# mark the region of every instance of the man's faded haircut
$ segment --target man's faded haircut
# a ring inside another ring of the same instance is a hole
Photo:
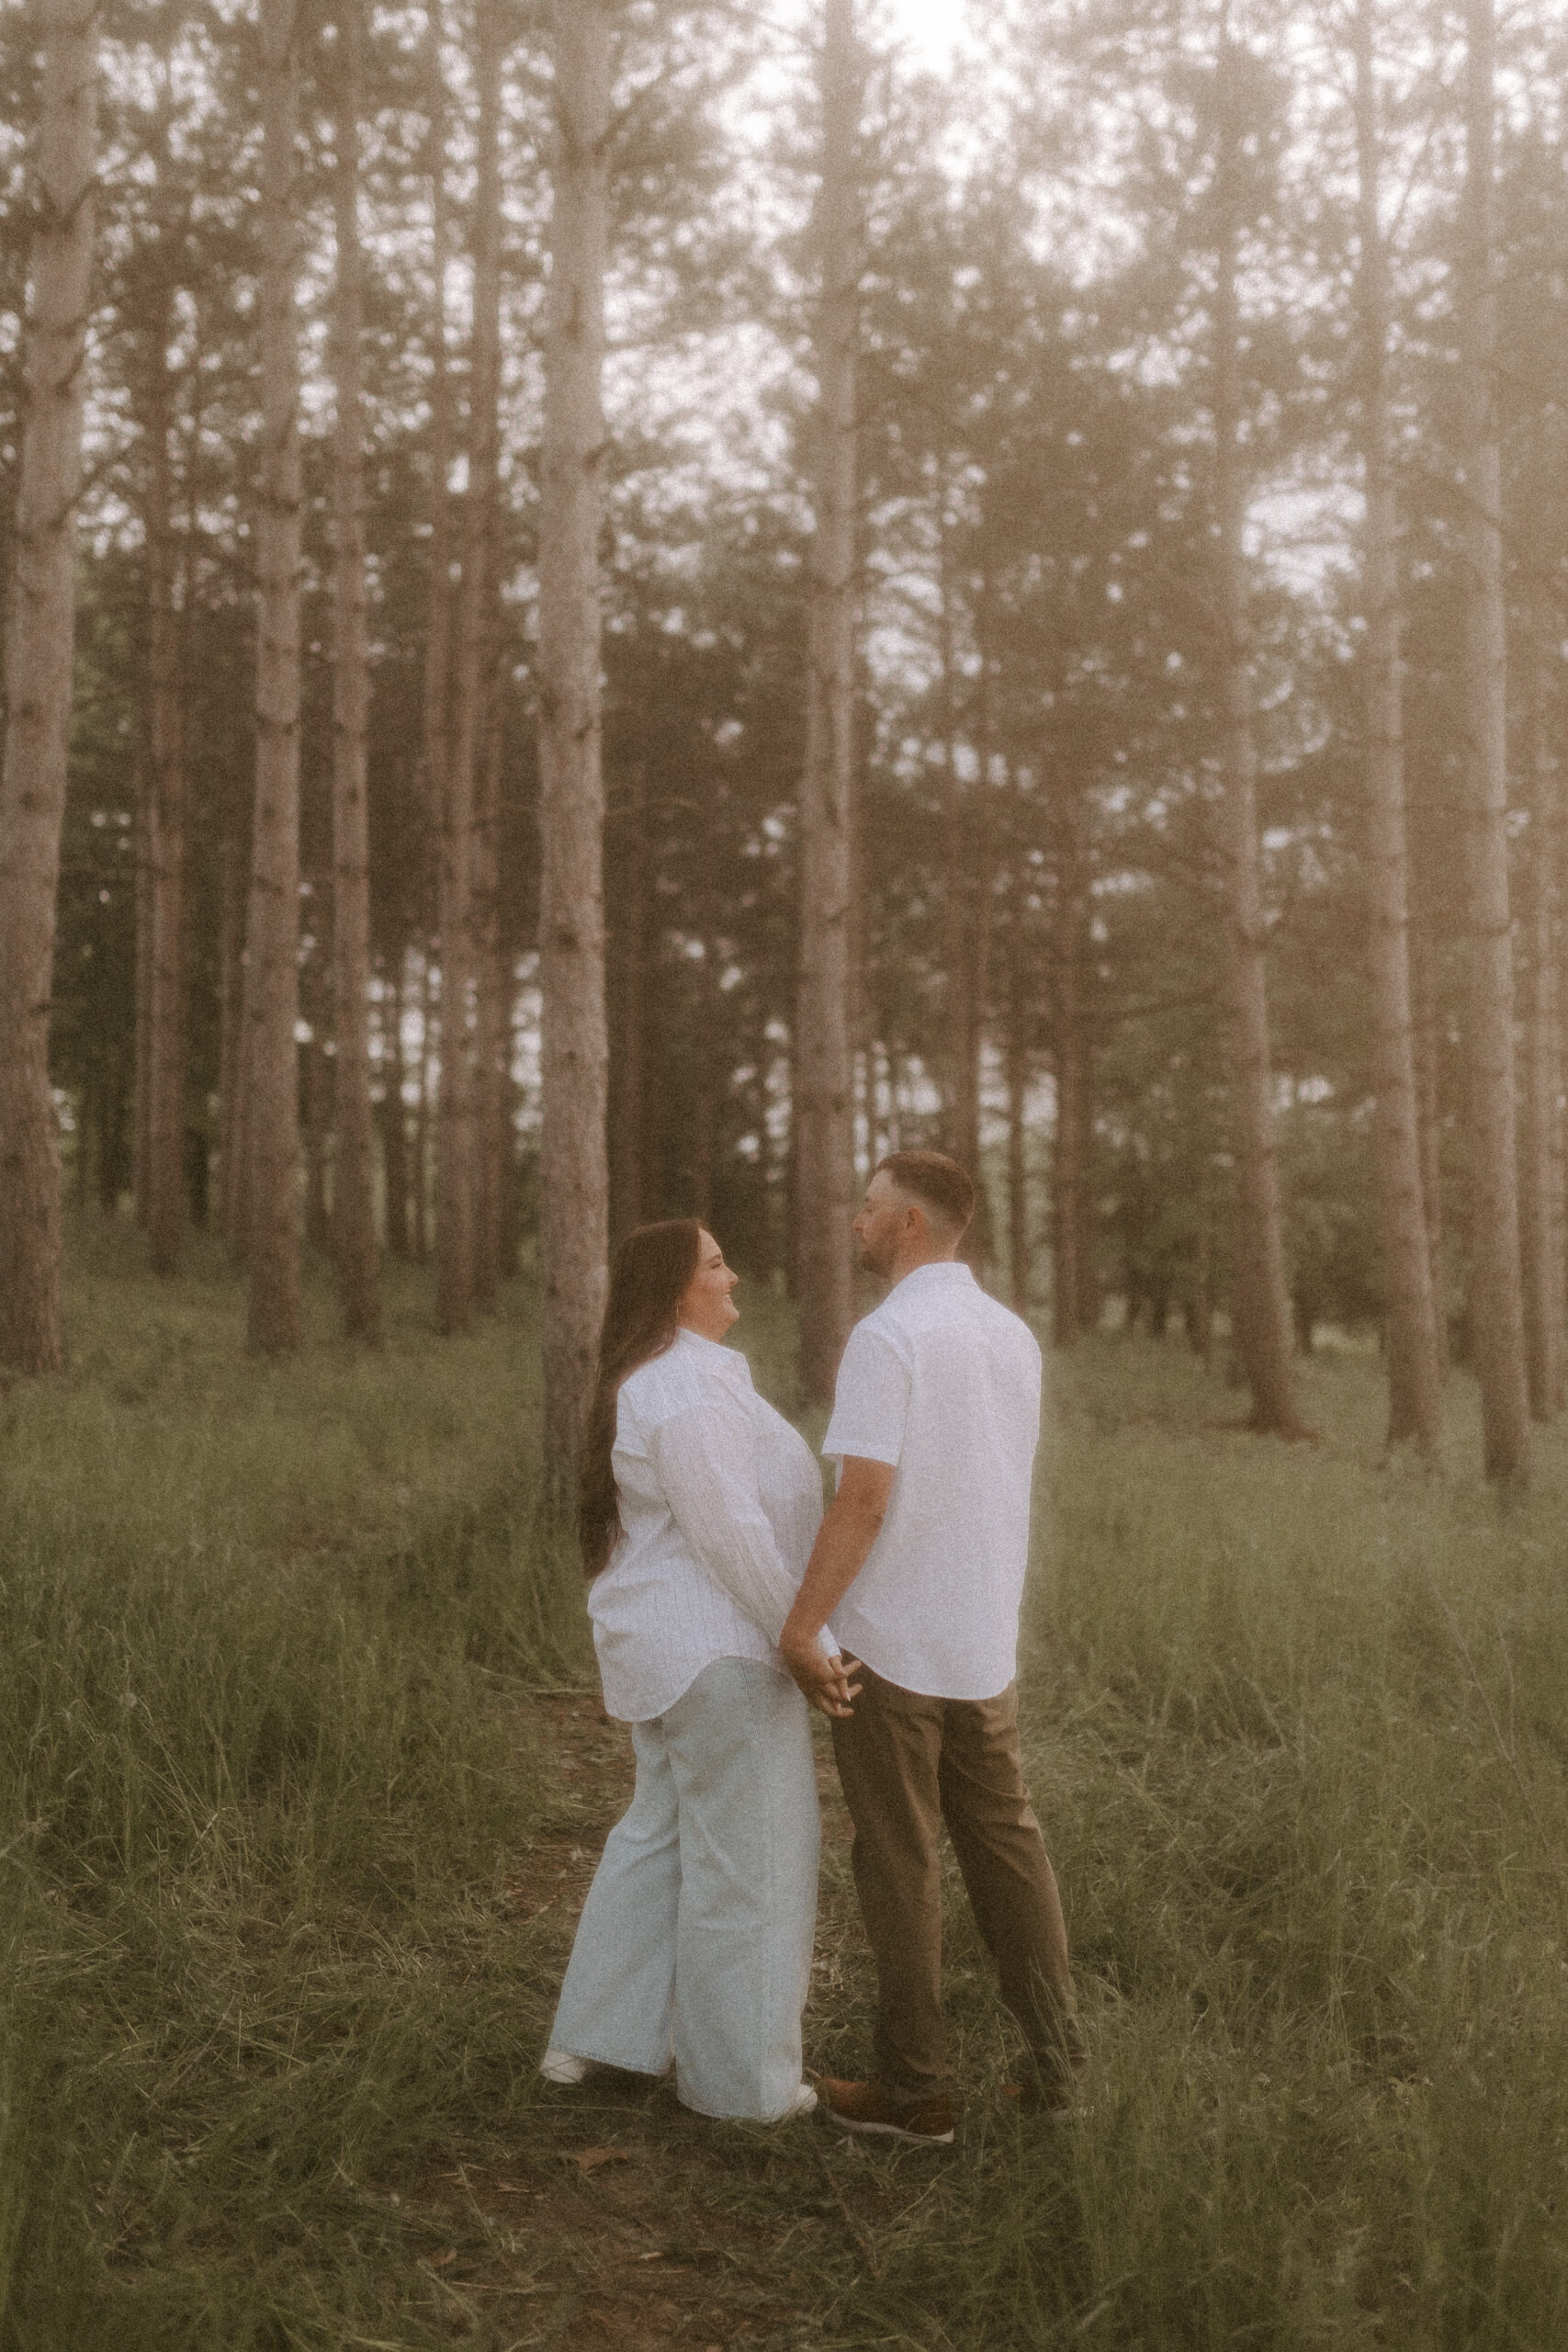
[[[944,1154],[931,1150],[906,1150],[890,1154],[878,1162],[874,1174],[886,1173],[898,1189],[915,1199],[938,1221],[960,1234],[966,1228],[974,1214],[976,1193],[974,1182],[960,1163]]]

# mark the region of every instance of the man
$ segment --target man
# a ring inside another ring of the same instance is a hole
[[[854,1329],[843,1356],[824,1453],[840,1461],[840,1484],[780,1642],[785,1660],[807,1699],[831,1718],[839,1771],[854,1829],[852,1870],[879,1979],[874,2081],[820,2084],[831,2116],[849,2129],[931,2146],[952,2143],[953,2113],[940,1996],[940,1823],[945,1820],[979,1928],[998,1967],[1002,1997],[1021,2028],[1032,2064],[1018,2093],[1027,2106],[1069,2109],[1082,2056],[1065,1924],[1054,1873],[1023,1784],[1017,1734],[1016,1641],[1027,1556],[1032,1467],[1039,1432],[1042,1358],[1028,1326],[985,1294],[955,1253],[974,1209],[974,1185],[963,1168],[942,1154],[897,1152],[878,1165],[853,1227],[863,1266],[891,1284],[886,1302]],[[828,1621],[843,1656],[826,1657],[817,1636]]]

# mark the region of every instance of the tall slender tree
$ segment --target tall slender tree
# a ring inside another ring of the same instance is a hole
[[[1562,1209],[1562,1059],[1560,910],[1562,813],[1548,675],[1551,656],[1543,616],[1531,614],[1529,625],[1529,683],[1527,752],[1530,800],[1523,873],[1524,988],[1520,1140],[1521,1247],[1529,1396],[1532,1417],[1542,1423],[1554,1419],[1563,1408],[1565,1300]]]
[[[1390,1443],[1411,1441],[1422,1453],[1435,1457],[1439,1445],[1441,1375],[1422,1189],[1409,957],[1409,894],[1404,765],[1400,560],[1388,367],[1389,311],[1387,258],[1380,211],[1380,148],[1373,32],[1374,0],[1359,0],[1353,28],[1359,239],[1358,282],[1362,367],[1361,434],[1365,481],[1364,591],[1366,611],[1363,766],[1378,1171],[1387,1306]]]
[[[852,1211],[852,782],[854,746],[856,394],[861,238],[856,179],[861,80],[851,0],[827,0],[822,70],[822,160],[815,227],[819,280],[813,345],[818,393],[814,422],[814,526],[809,560],[807,741],[799,805],[798,985],[793,1064],[796,1257],[802,1384],[812,1399],[829,1399],[853,1313],[849,1224]]]
[[[153,1272],[167,1276],[178,1272],[185,1220],[184,1139],[186,1063],[186,810],[188,789],[185,717],[184,631],[174,509],[173,376],[169,361],[174,288],[166,278],[159,289],[149,342],[145,505],[149,620],[149,731],[143,843],[148,876],[144,901],[149,941],[142,973],[148,1001],[137,1009],[146,1032],[142,1209]]]
[[[299,371],[296,307],[297,211],[298,10],[295,0],[261,0],[262,170],[259,319],[262,406],[261,472],[257,517],[258,577],[255,799],[246,937],[244,1060],[249,1344],[264,1355],[288,1353],[299,1341],[298,978],[299,847],[300,593],[302,487],[299,419]]]
[[[1504,1489],[1523,1488],[1529,1473],[1529,1419],[1522,1292],[1517,1143],[1513,951],[1509,897],[1506,623],[1502,533],[1502,467],[1497,415],[1495,28],[1492,0],[1466,0],[1466,169],[1461,349],[1467,742],[1470,823],[1469,883],[1469,1021],[1472,1344],[1482,1398],[1484,1474]]]
[[[369,684],[367,616],[363,366],[364,270],[359,222],[363,29],[360,0],[340,0],[336,19],[336,147],[333,186],[336,259],[333,351],[336,404],[334,469],[333,868],[333,898],[334,1070],[332,1216],[340,1297],[346,1336],[375,1344],[381,1333],[373,1185],[373,1137],[369,1046],[370,922],[367,743]]]
[[[41,0],[42,72],[34,189],[30,299],[25,342],[26,420],[16,513],[10,615],[6,647],[6,727],[0,789],[0,1364],[38,1375],[57,1370],[62,1359],[61,1178],[55,1107],[50,1085],[49,1035],[73,670],[77,501],[80,493],[85,352],[93,260],[97,86],[96,0]]]
[[[1226,877],[1226,965],[1232,1142],[1235,1182],[1233,1244],[1233,1310],[1237,1353],[1252,1391],[1251,1426],[1260,1431],[1291,1434],[1298,1429],[1292,1353],[1292,1326],[1280,1218],[1265,964],[1266,934],[1258,806],[1258,763],[1247,568],[1241,447],[1239,277],[1242,215],[1243,78],[1236,52],[1227,44],[1220,62],[1214,195],[1215,244],[1212,364],[1216,551],[1219,570],[1221,704],[1224,728],[1223,832]]]
[[[478,103],[468,465],[461,580],[456,613],[451,716],[443,827],[439,925],[442,960],[442,1059],[437,1135],[437,1314],[443,1330],[464,1329],[474,1305],[476,1220],[476,1068],[468,1024],[469,998],[479,972],[475,946],[475,809],[482,761],[488,750],[494,580],[494,513],[498,484],[501,279],[500,88],[503,58],[501,0],[476,0],[474,62]]]
[[[1055,1117],[1053,1139],[1053,1341],[1057,1348],[1069,1347],[1084,1331],[1089,1283],[1084,1261],[1085,1220],[1082,1202],[1087,1184],[1085,1098],[1089,1090],[1089,1039],[1083,985],[1089,917],[1086,865],[1081,841],[1082,815],[1072,782],[1063,781],[1057,827],[1056,888],[1052,1017],[1055,1040]]]
[[[572,1492],[604,1300],[607,1257],[606,1085],[599,544],[604,435],[602,390],[610,123],[610,29],[605,0],[555,0],[552,15],[556,117],[539,530],[539,615],[541,905],[540,932],[542,1128],[540,1227],[547,1495],[561,1509]]]

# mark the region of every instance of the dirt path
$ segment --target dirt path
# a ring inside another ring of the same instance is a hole
[[[541,2089],[515,2157],[500,2166],[453,2160],[431,2168],[408,2199],[434,2243],[425,2266],[449,2304],[455,2332],[506,2352],[557,2346],[564,2352],[728,2352],[730,2346],[794,2346],[818,2342],[825,2317],[863,2272],[880,2273],[885,2233],[908,2206],[931,2197],[941,2167],[929,2154],[869,2152],[816,2119],[775,2128],[715,2124],[681,2109],[668,2084],[603,2074],[577,2089]],[[630,1742],[592,1698],[537,1699],[534,1729],[549,1752],[556,1798],[512,1885],[517,1917],[538,1930],[540,1961],[558,1974],[604,1836],[630,1796]],[[820,2064],[868,1991],[847,1875],[848,1830],[826,1741],[818,1751],[825,1831],[823,1895],[807,2042]]]

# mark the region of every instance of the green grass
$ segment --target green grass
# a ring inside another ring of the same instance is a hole
[[[361,2186],[415,2165],[425,2148],[503,2114],[529,2077],[514,2010],[527,1960],[499,1892],[545,1801],[543,1763],[519,1682],[582,1676],[587,1659],[575,1569],[537,1528],[534,1349],[510,1316],[450,1349],[434,1340],[423,1284],[393,1285],[386,1354],[357,1360],[332,1340],[330,1298],[314,1295],[312,1342],[292,1369],[259,1367],[240,1352],[241,1294],[218,1270],[166,1291],[139,1276],[132,1236],[99,1236],[72,1290],[71,1368],[61,1381],[13,1388],[0,1409],[0,2341],[18,2346],[337,2344],[395,2304],[400,2232]]]
[[[1542,1437],[1534,1495],[1505,1516],[1462,1468],[1478,1454],[1471,1390],[1455,1380],[1448,1479],[1379,1462],[1382,1397],[1375,1361],[1347,1352],[1304,1368],[1304,1399],[1322,1442],[1291,1449],[1214,1428],[1235,1401],[1177,1349],[1104,1339],[1054,1367],[1023,1676],[1031,1780],[1066,1896],[1094,2055],[1089,2113],[1067,2128],[1021,2121],[994,2097],[1010,2049],[968,1917],[954,1893],[948,1974],[955,2041],[973,2096],[954,2158],[841,2157],[831,2135],[690,2132],[662,2093],[606,2118],[540,2089],[532,2073],[570,1923],[509,1899],[538,1834],[599,1816],[551,1753],[529,1688],[581,1682],[590,1667],[574,1566],[536,1510],[537,1369],[525,1287],[465,1341],[438,1341],[423,1276],[392,1280],[385,1354],[359,1359],[335,1340],[329,1287],[312,1285],[309,1345],[287,1370],[243,1358],[242,1294],[214,1256],[173,1287],[144,1277],[134,1236],[92,1229],[75,1237],[68,1373],[0,1398],[0,2345],[7,2352],[572,2344],[570,2301],[487,2319],[421,2267],[438,2222],[414,2191],[436,2162],[498,2163],[535,2132],[617,2132],[750,2233],[781,2305],[804,2314],[772,2341],[849,2347],[1554,2346],[1568,2340],[1568,1445]],[[867,2056],[868,1988],[840,1847],[831,1849],[808,2055],[840,2071]],[[757,1300],[746,1326],[762,1384],[784,1393],[789,1334],[775,1301]],[[482,2222],[494,2258],[537,2267],[557,2256]]]

